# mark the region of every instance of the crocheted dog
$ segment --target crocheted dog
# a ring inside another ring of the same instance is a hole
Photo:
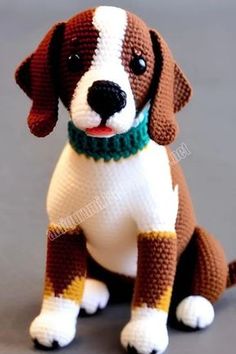
[[[222,247],[205,230],[197,226],[188,190],[180,166],[171,159],[171,151],[166,146],[173,142],[177,133],[177,123],[174,115],[189,101],[191,91],[188,81],[175,61],[166,43],[160,34],[154,30],[150,30],[144,22],[133,14],[118,8],[102,6],[78,14],[66,22],[53,26],[32,55],[21,64],[16,73],[16,81],[33,102],[28,121],[31,132],[38,137],[44,137],[52,131],[57,121],[59,97],[70,113],[69,140],[63,151],[51,180],[47,202],[49,221],[46,277],[42,310],[31,324],[30,334],[37,345],[54,348],[67,345],[74,339],[77,316],[81,308],[90,315],[107,306],[110,291],[118,298],[134,285],[131,317],[121,334],[121,343],[131,353],[149,354],[162,353],[168,345],[167,320],[170,303],[175,307],[178,321],[192,328],[204,328],[212,323],[214,316],[213,304],[227,288],[236,282],[236,263],[227,264]]]

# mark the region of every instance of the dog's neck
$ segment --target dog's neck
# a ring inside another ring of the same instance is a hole
[[[149,105],[146,105],[144,109],[139,113],[135,120],[133,127],[127,132],[123,134],[118,134],[112,137],[108,138],[99,138],[87,136],[85,132],[82,131],[75,126],[71,120],[68,125],[69,140],[70,144],[75,151],[79,154],[83,154],[96,160],[102,159],[105,161],[116,160],[116,161],[122,158],[127,158],[132,155],[134,155],[144,148],[150,140],[148,133],[148,125]]]

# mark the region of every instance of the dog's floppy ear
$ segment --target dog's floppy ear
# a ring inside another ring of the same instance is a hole
[[[179,111],[188,101],[191,95],[191,89],[187,80],[181,70],[175,62],[173,57],[166,43],[159,33],[154,30],[150,30],[151,37],[155,56],[155,70],[151,93],[151,103],[149,125],[149,133],[152,139],[161,145],[167,145],[174,141],[178,131],[178,126],[175,117],[175,113]]]
[[[30,72],[30,67],[33,54],[28,57],[21,63],[17,69],[15,74],[15,78],[17,83],[20,87],[26,94],[30,99],[31,97],[31,91]]]
[[[190,85],[187,79],[184,74],[181,70],[179,66],[175,63],[174,72],[174,113],[178,112],[188,103],[190,99],[192,94],[192,90]]]
[[[57,72],[60,47],[61,40],[65,23],[60,23],[53,26],[46,35],[33,54],[24,60],[17,70],[15,77],[18,84],[33,101],[32,107],[28,119],[28,126],[33,134],[39,137],[43,137],[49,134],[53,129],[57,121],[58,109],[58,101]]]

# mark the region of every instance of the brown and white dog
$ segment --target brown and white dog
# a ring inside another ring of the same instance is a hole
[[[214,317],[213,304],[228,286],[235,284],[235,262],[228,266],[221,246],[205,231],[197,226],[188,190],[179,165],[171,163],[169,145],[176,138],[177,126],[175,115],[189,100],[191,93],[190,86],[160,34],[154,30],[150,30],[142,20],[130,13],[118,8],[102,6],[78,14],[66,22],[53,26],[33,54],[22,63],[16,73],[16,81],[33,102],[28,121],[31,132],[37,136],[42,137],[50,133],[56,124],[59,97],[68,109],[71,119],[69,131],[70,141],[65,147],[53,175],[49,190],[47,204],[49,219],[47,264],[44,297],[41,313],[31,324],[30,333],[36,344],[45,347],[65,346],[74,339],[77,316],[81,308],[90,314],[107,305],[113,282],[117,297],[126,291],[118,286],[124,277],[123,287],[134,281],[134,288],[131,317],[121,334],[122,345],[131,353],[149,354],[162,353],[168,345],[168,336],[166,326],[171,297],[175,306],[178,321],[192,328],[204,328],[212,322]],[[88,215],[93,202],[96,210]]]

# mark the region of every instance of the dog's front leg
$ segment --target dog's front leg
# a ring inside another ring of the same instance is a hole
[[[47,260],[45,285],[43,302],[40,314],[35,318],[30,327],[30,334],[36,345],[53,348],[67,345],[72,341],[75,335],[77,315],[78,316],[84,285],[84,281],[86,274],[86,249],[85,240],[82,232],[77,229],[67,231],[61,234],[55,226],[50,226],[48,232],[48,237]]]
[[[177,248],[176,235],[174,231],[169,232],[161,231],[147,232],[141,233],[138,238],[138,268],[132,307],[132,312],[130,320],[121,333],[121,341],[123,346],[131,353],[149,354],[153,353],[162,353],[166,348],[168,344],[168,335],[166,325],[176,267],[176,252]]]
[[[147,354],[159,354],[165,351],[168,344],[168,335],[166,325],[176,268],[177,256],[177,240],[175,226],[178,210],[178,185],[173,189],[170,183],[158,189],[153,200],[150,196],[147,200],[136,202],[137,208],[135,210],[138,229],[141,230],[138,236],[138,264],[134,295],[133,299],[131,316],[130,320],[121,333],[121,339],[122,345],[132,353]]]

